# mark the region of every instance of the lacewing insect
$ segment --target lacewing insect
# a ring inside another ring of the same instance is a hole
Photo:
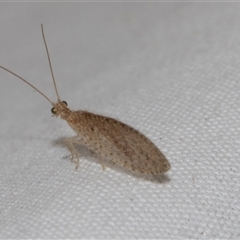
[[[70,127],[76,132],[76,136],[64,140],[64,145],[70,150],[72,161],[76,161],[76,170],[79,166],[79,153],[74,146],[77,144],[83,145],[99,155],[99,156],[107,159],[112,163],[131,171],[148,175],[155,175],[166,172],[170,169],[170,165],[167,159],[155,145],[146,137],[138,131],[127,125],[115,119],[80,110],[74,111],[69,109],[66,102],[61,100],[58,92],[53,72],[52,66],[43,28],[41,24],[41,30],[49,64],[55,91],[57,98],[57,103],[53,102],[44,94],[26,80],[1,65],[0,68],[12,74],[27,84],[43,96],[52,106],[51,112],[55,116],[67,121]]]

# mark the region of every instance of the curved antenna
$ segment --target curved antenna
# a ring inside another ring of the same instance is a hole
[[[1,68],[15,76],[27,84],[43,96],[46,100],[50,102],[52,106],[54,104],[48,97],[39,90],[26,80],[21,77],[15,73],[8,69],[2,66],[0,66],[0,68]]]
[[[45,47],[47,54],[49,65],[52,77],[52,78],[54,85],[55,91],[59,102],[60,101],[61,101],[59,96],[55,80],[54,76],[51,62],[50,57],[50,56],[47,45],[45,37],[43,28],[43,24],[41,24],[42,37],[43,37]]]

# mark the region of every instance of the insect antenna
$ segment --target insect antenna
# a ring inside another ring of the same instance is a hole
[[[59,96],[55,80],[53,72],[52,66],[48,49],[44,33],[43,26],[41,23],[42,38],[43,37],[45,48],[47,53],[48,61],[52,78],[54,84],[54,88],[59,102],[60,101],[61,101]],[[34,86],[26,80],[18,75],[12,71],[2,66],[0,66],[0,68],[1,68],[6,71],[15,76],[27,84],[31,87],[36,91],[42,95],[45,99],[51,103],[51,105],[55,104],[44,94]]]
[[[47,45],[45,37],[43,28],[43,24],[41,24],[42,37],[43,37],[45,47],[48,59],[48,64],[49,62],[50,71],[52,76],[53,84],[54,82],[54,87],[59,103],[61,100],[59,96],[56,84],[55,79],[53,72],[52,66],[50,58],[50,56]]]
[[[51,103],[51,105],[55,104],[44,94],[34,86],[26,80],[10,70],[2,66],[0,66],[0,68],[1,68],[6,71],[15,76],[27,84],[31,87],[36,91],[42,95],[45,99]]]

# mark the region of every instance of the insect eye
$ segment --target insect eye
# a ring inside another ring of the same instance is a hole
[[[51,109],[51,113],[55,115],[56,113],[56,111],[54,107]]]
[[[63,101],[61,102],[65,104],[66,107],[68,105],[66,101]]]

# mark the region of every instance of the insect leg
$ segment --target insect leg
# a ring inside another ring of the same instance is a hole
[[[106,169],[104,164],[102,160],[102,156],[98,156],[101,158],[99,160],[103,170],[105,170]]]
[[[77,135],[76,136],[64,139],[63,142],[63,143],[69,150],[71,154],[72,159],[71,159],[74,163],[74,159],[76,159],[76,171],[79,167],[79,162],[80,164],[79,157],[79,153],[75,147],[74,148],[74,144],[82,145],[84,146],[88,146],[89,150],[93,151],[94,153],[96,150],[89,148],[89,147],[86,141]],[[105,170],[105,166],[101,154],[98,153],[98,154],[100,158],[99,160],[103,170]]]
[[[76,166],[76,171],[79,167],[79,155],[78,151],[74,147],[73,143],[83,144],[83,142],[81,142],[81,140],[77,134],[76,136],[69,138],[67,138],[63,140],[63,144],[68,148],[71,154],[71,158],[73,159],[71,159],[73,162],[75,157],[77,159]]]

